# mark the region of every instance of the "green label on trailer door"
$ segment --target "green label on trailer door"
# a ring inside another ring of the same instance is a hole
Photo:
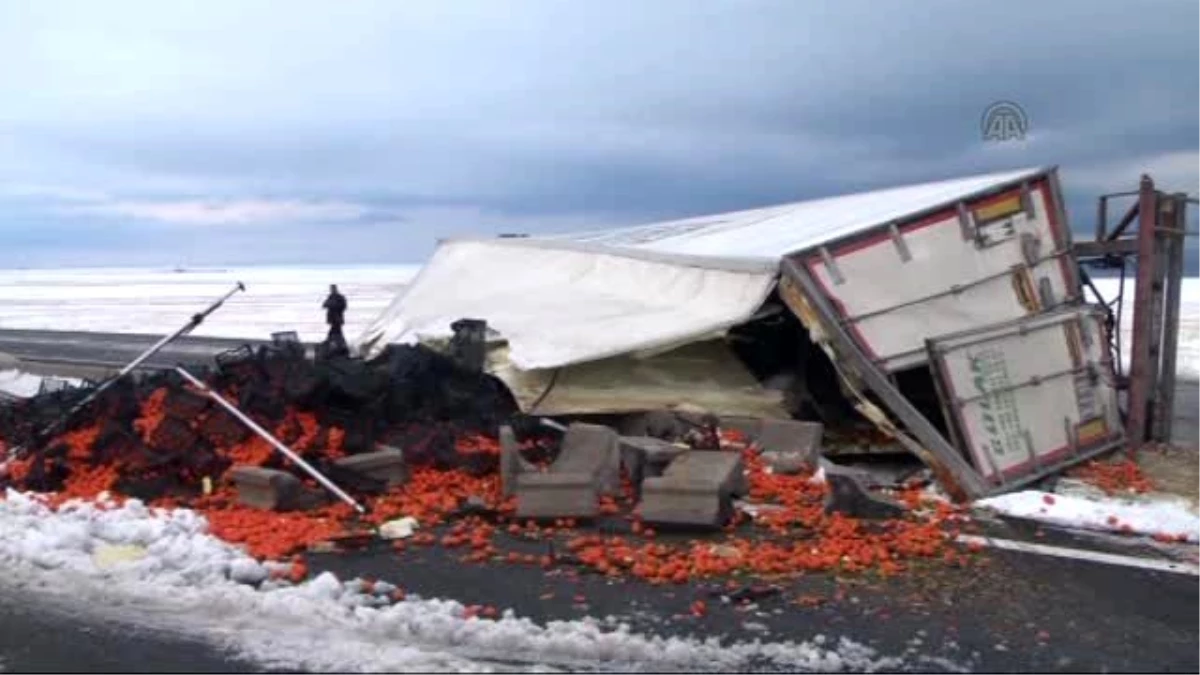
[[[981,427],[987,438],[980,440],[981,450],[993,456],[1002,464],[1007,464],[1016,460],[1009,459],[1022,453],[1025,441],[1016,400],[1003,351],[993,348],[968,354],[968,361],[972,374],[973,385],[981,396],[979,400]]]

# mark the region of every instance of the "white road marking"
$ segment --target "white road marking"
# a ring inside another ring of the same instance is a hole
[[[1196,576],[1200,576],[1200,567],[1182,563],[1087,550],[1054,546],[997,538],[972,535],[958,535],[957,541],[968,544],[973,543],[996,548],[1035,554],[1070,558],[1108,564],[1140,568]]]

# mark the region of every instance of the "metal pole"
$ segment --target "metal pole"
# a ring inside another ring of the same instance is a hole
[[[258,435],[271,444],[279,451],[299,466],[328,490],[362,514],[366,514],[366,509],[322,474],[310,465],[302,458],[247,416],[202,382],[187,371],[181,366],[176,366],[175,371],[211,398]]]
[[[115,380],[127,374],[143,363],[169,343],[188,333],[201,324],[206,317],[222,306],[224,301],[240,291],[246,291],[243,282],[237,282],[235,287],[214,302],[204,311],[194,315],[189,322],[174,333],[163,338],[123,368],[111,379]]]
[[[1138,244],[1136,282],[1134,293],[1131,358],[1129,380],[1129,413],[1126,432],[1130,454],[1146,440],[1148,424],[1153,369],[1158,364],[1151,360],[1153,337],[1153,286],[1155,279],[1155,228],[1158,210],[1156,206],[1157,196],[1153,182],[1148,175],[1143,175],[1140,183],[1138,203],[1138,225],[1137,240]]]
[[[1162,413],[1162,382],[1165,330],[1165,292],[1167,268],[1171,247],[1170,237],[1164,233],[1164,229],[1174,224],[1175,216],[1175,202],[1169,195],[1157,194],[1157,210],[1153,243],[1154,274],[1151,289],[1151,330],[1149,342],[1150,349],[1149,390],[1150,406],[1147,419],[1147,440],[1157,440],[1158,420]]]
[[[1114,241],[1120,237],[1128,226],[1142,213],[1142,205],[1140,200],[1134,202],[1113,229],[1107,235],[1108,241]]]
[[[1115,313],[1116,321],[1113,328],[1113,332],[1116,351],[1115,360],[1119,382],[1127,377],[1124,367],[1123,358],[1123,346],[1120,329],[1122,321],[1125,293],[1125,287],[1127,276],[1127,260],[1122,256],[1121,261],[1117,296],[1115,300]]]
[[[1187,196],[1181,192],[1172,196],[1175,203],[1175,228],[1177,232],[1166,237],[1167,250],[1165,299],[1164,306],[1161,368],[1159,380],[1158,411],[1154,439],[1165,443],[1171,441],[1174,411],[1174,399],[1177,371],[1177,355],[1181,302],[1181,287],[1184,268],[1184,258],[1187,241],[1182,231],[1186,228]]]
[[[95,400],[116,382],[139,366],[171,342],[188,333],[203,322],[206,317],[222,306],[223,302],[239,291],[245,291],[245,285],[239,281],[234,288],[223,295],[203,311],[192,316],[189,322],[173,333],[161,339],[124,367],[116,374],[102,381],[83,398],[56,421],[38,432],[34,439],[35,446],[50,434],[63,428],[77,413]],[[9,459],[15,458],[26,449],[22,446],[16,446],[9,452]]]

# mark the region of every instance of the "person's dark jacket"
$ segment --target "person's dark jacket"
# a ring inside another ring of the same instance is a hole
[[[340,326],[344,324],[344,316],[347,306],[347,302],[344,296],[336,292],[332,292],[324,302],[323,307],[327,311],[326,318],[328,324],[332,326]]]

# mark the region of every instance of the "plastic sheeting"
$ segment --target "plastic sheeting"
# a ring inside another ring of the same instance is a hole
[[[649,350],[659,351],[714,335],[750,318],[770,293],[776,277],[775,263],[649,254],[565,243],[550,245],[533,240],[501,239],[482,241],[466,240],[444,242],[411,285],[372,323],[358,343],[369,357],[377,354],[389,343],[409,343],[450,336],[450,323],[462,318],[483,319],[508,342],[511,364],[525,370],[556,367]]]

